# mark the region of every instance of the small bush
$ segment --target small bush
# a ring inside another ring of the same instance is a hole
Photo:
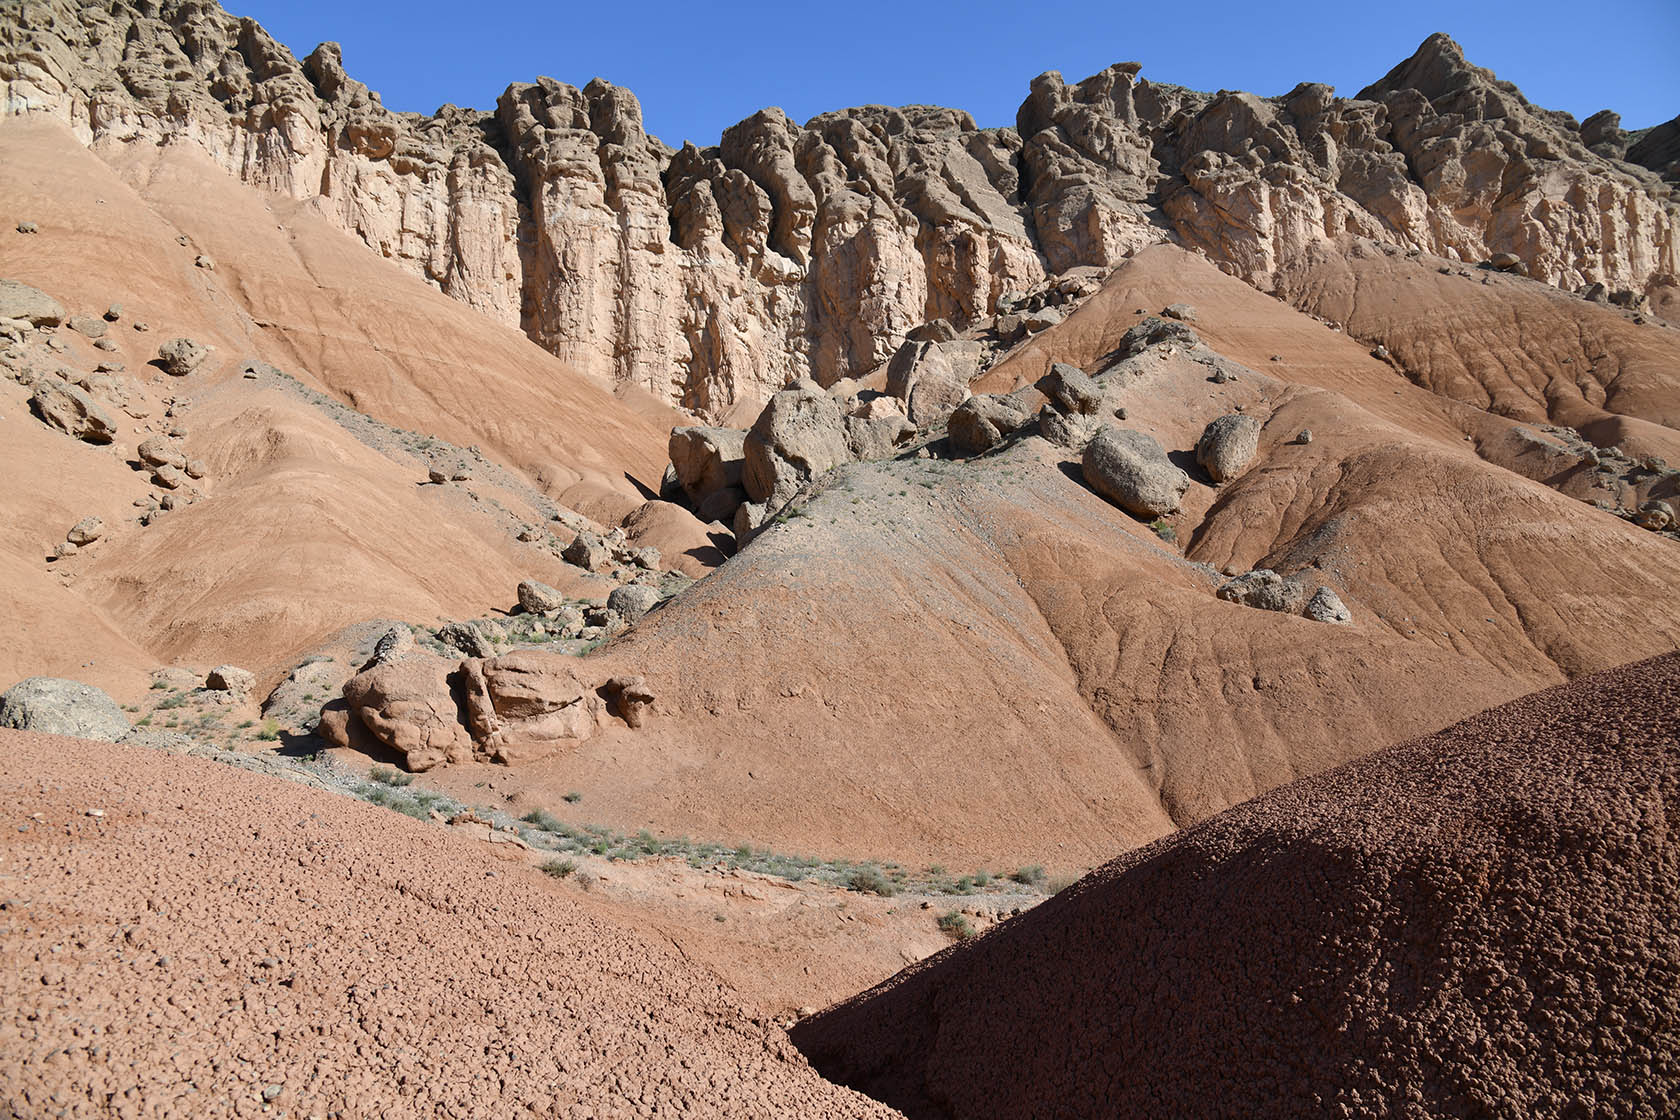
[[[1033,885],[1043,882],[1046,878],[1045,869],[1039,865],[1022,866],[1010,873],[1009,877],[1012,881],[1024,885]]]
[[[164,700],[157,705],[158,710],[175,709],[183,707],[188,703],[188,698],[183,695],[174,695]]]
[[[543,831],[564,835],[569,835],[571,831],[562,821],[544,809],[539,808],[526,813],[521,820]]]
[[[575,791],[570,791],[564,795],[563,800],[570,804],[576,804],[582,800],[582,793]]]
[[[238,730],[247,730],[255,726],[255,721],[251,720],[245,720],[237,725]]]
[[[554,879],[563,879],[571,875],[576,869],[576,863],[572,859],[556,858],[545,862],[540,866],[543,873]]]
[[[278,740],[280,736],[280,727],[273,718],[263,720],[261,727],[256,736],[259,740],[268,741]]]
[[[1162,540],[1170,543],[1176,541],[1176,529],[1163,518],[1158,518],[1149,524],[1150,529]]]
[[[864,867],[853,871],[846,880],[847,889],[861,893],[872,893],[885,897],[893,897],[896,893],[896,889],[889,879],[876,867]]]
[[[135,722],[136,726],[143,727],[149,726],[152,724],[153,720],[150,714]]]
[[[380,764],[372,767],[369,773],[370,779],[381,784],[394,787],[402,787],[410,785],[414,779],[414,775],[396,769],[390,766]]]
[[[941,915],[937,920],[937,927],[955,940],[963,940],[973,935],[974,930],[967,917],[957,911],[953,910]]]
[[[169,685],[163,680],[159,679],[152,682],[150,686],[151,690],[164,690],[169,688]]]

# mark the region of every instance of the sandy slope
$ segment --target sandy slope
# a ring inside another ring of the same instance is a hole
[[[1680,702],[1680,655],[1670,655],[1534,695],[1365,761],[1282,789],[1106,866],[1054,900],[796,1028],[795,1039],[820,1069],[919,1116],[1667,1116],[1680,1107],[1680,1021],[1672,996],[1679,981],[1680,743],[1673,714]]]
[[[51,122],[12,120],[0,132],[0,194],[10,215],[38,222],[38,235],[0,235],[0,273],[41,287],[76,314],[123,306],[112,355],[61,329],[68,350],[53,361],[75,372],[113,358],[127,366],[120,377],[150,409],[143,419],[110,409],[122,430],[114,448],[96,449],[48,430],[28,415],[24,387],[0,384],[0,428],[7,441],[10,484],[0,499],[0,547],[21,576],[5,582],[9,609],[28,619],[51,582],[61,625],[31,624],[10,657],[10,677],[56,671],[124,690],[160,660],[237,661],[267,671],[345,623],[386,615],[421,620],[479,615],[509,605],[518,579],[535,577],[581,593],[580,576],[543,549],[515,541],[517,523],[543,523],[542,494],[614,524],[644,500],[635,480],[657,487],[672,413],[644,398],[615,396],[527,341],[385,263],[308,210],[242,187],[189,146],[106,151],[110,166]],[[479,475],[469,486],[421,487],[426,463],[405,446],[367,447],[300,396],[239,375],[248,358],[261,358],[385,421],[481,449],[511,470],[510,481]],[[186,449],[212,466],[206,500],[141,530],[130,502],[152,491],[126,463],[141,438],[177,426],[187,429]],[[43,555],[71,524],[92,512],[111,527],[106,540],[49,578]],[[217,348],[200,372],[175,380],[148,365],[161,340],[187,335]],[[691,549],[698,525],[654,526],[647,543]],[[214,270],[193,266],[200,253],[215,260]]]
[[[726,985],[672,948],[597,914],[587,899],[471,841],[379,809],[207,762],[76,740],[0,731],[0,837],[0,1109],[19,1115],[219,1116],[260,1114],[264,1089],[279,1086],[272,1105],[289,1115],[592,1116],[867,1116],[891,1113],[815,1077],[779,1029],[755,1015]]]

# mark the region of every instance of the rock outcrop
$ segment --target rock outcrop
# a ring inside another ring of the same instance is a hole
[[[244,181],[312,203],[376,251],[598,377],[640,386],[708,418],[807,376],[824,386],[876,369],[905,347],[962,347],[961,332],[989,325],[1007,343],[1062,316],[1055,302],[1022,293],[1078,297],[1098,273],[1143,246],[1173,237],[1261,289],[1288,294],[1314,256],[1354,236],[1476,263],[1506,253],[1527,276],[1571,290],[1594,284],[1645,295],[1675,284],[1679,231],[1671,125],[1631,137],[1603,113],[1584,123],[1534,107],[1440,35],[1354,99],[1310,83],[1277,98],[1195,92],[1139,78],[1140,63],[1121,63],[1073,85],[1052,71],[1033,80],[1013,128],[981,129],[960,109],[855,107],[797,123],[769,108],[726,130],[716,146],[673,149],[646,133],[635,95],[598,78],[580,89],[548,78],[509,86],[492,112],[445,106],[430,117],[393,113],[345,70],[338,46],[325,43],[300,62],[256,24],[207,3],[49,0],[0,28],[0,113],[53,115],[91,145],[191,141]],[[961,371],[906,394],[912,422],[956,408]]]

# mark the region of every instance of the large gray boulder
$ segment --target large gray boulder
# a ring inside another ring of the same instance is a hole
[[[57,377],[46,376],[36,380],[29,403],[32,412],[45,423],[67,434],[90,443],[106,444],[112,442],[117,429],[111,418],[86,392]]]
[[[101,690],[72,680],[46,677],[32,677],[17,683],[0,696],[0,727],[116,743],[132,730],[127,718],[112,698]]]
[[[954,448],[964,454],[980,454],[1000,444],[1004,439],[1029,421],[1029,416],[1012,398],[989,395],[980,395],[969,398],[953,412],[948,422],[948,435]]]
[[[516,589],[517,599],[520,607],[525,613],[540,614],[559,609],[565,605],[565,596],[555,588],[534,579],[528,579],[521,582]]]
[[[1176,512],[1190,483],[1190,477],[1170,461],[1158,442],[1148,434],[1105,426],[1086,446],[1082,460],[1083,475],[1088,485],[1099,494],[1135,515],[1153,518]]]
[[[644,584],[631,583],[617,587],[609,594],[606,604],[607,609],[615,612],[627,622],[634,622],[640,619],[659,602],[661,597],[658,589]]]
[[[1197,461],[1216,483],[1222,483],[1236,476],[1251,462],[1258,449],[1261,424],[1254,418],[1246,415],[1234,413],[1218,417],[1207,425],[1198,441],[1195,452]]]
[[[1101,386],[1081,370],[1067,363],[1057,362],[1052,364],[1050,371],[1036,382],[1036,386],[1058,410],[1066,414],[1095,415],[1103,408],[1104,393]]]
[[[879,460],[896,456],[903,445],[914,439],[919,430],[901,413],[878,410],[869,415],[848,415],[844,417],[844,427],[848,449],[852,458],[861,461]]]
[[[741,485],[746,433],[742,430],[716,427],[691,426],[672,428],[668,443],[669,458],[681,486],[691,502],[696,505],[708,495],[718,490]]]
[[[22,320],[35,327],[59,325],[65,318],[64,308],[54,299],[38,289],[14,280],[0,278],[0,320]]]
[[[744,440],[743,486],[752,499],[774,511],[790,499],[805,483],[833,467],[851,461],[843,417],[838,405],[813,382],[802,380],[773,395]]]
[[[1320,586],[1307,603],[1303,612],[1305,618],[1315,621],[1336,624],[1345,624],[1351,622],[1352,617],[1350,611],[1333,589],[1327,586]]]

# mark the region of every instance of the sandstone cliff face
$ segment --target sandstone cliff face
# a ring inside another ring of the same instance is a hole
[[[1353,100],[1308,83],[1279,98],[1195,92],[1138,78],[1139,64],[1123,62],[1072,86],[1053,72],[1035,78],[1013,128],[981,129],[962,111],[925,106],[845,109],[799,125],[769,108],[727,130],[716,147],[671,149],[646,133],[635,96],[598,78],[581,89],[548,79],[508,87],[493,113],[444,107],[431,117],[391,112],[346,73],[333,43],[298,61],[259,26],[206,2],[31,2],[0,30],[0,86],[5,114],[52,113],[90,144],[194,142],[246,182],[308,201],[375,250],[600,378],[639,385],[712,419],[804,376],[825,385],[881,366],[917,324],[943,317],[961,330],[994,315],[1005,292],[1030,290],[1075,266],[1108,267],[1149,243],[1176,239],[1262,290],[1291,294],[1314,260],[1358,237],[1474,262],[1509,253],[1530,277],[1571,290],[1594,284],[1655,296],[1680,274],[1680,191],[1661,177],[1675,166],[1672,125],[1628,135],[1610,112],[1584,122],[1534,107],[1440,35]]]

